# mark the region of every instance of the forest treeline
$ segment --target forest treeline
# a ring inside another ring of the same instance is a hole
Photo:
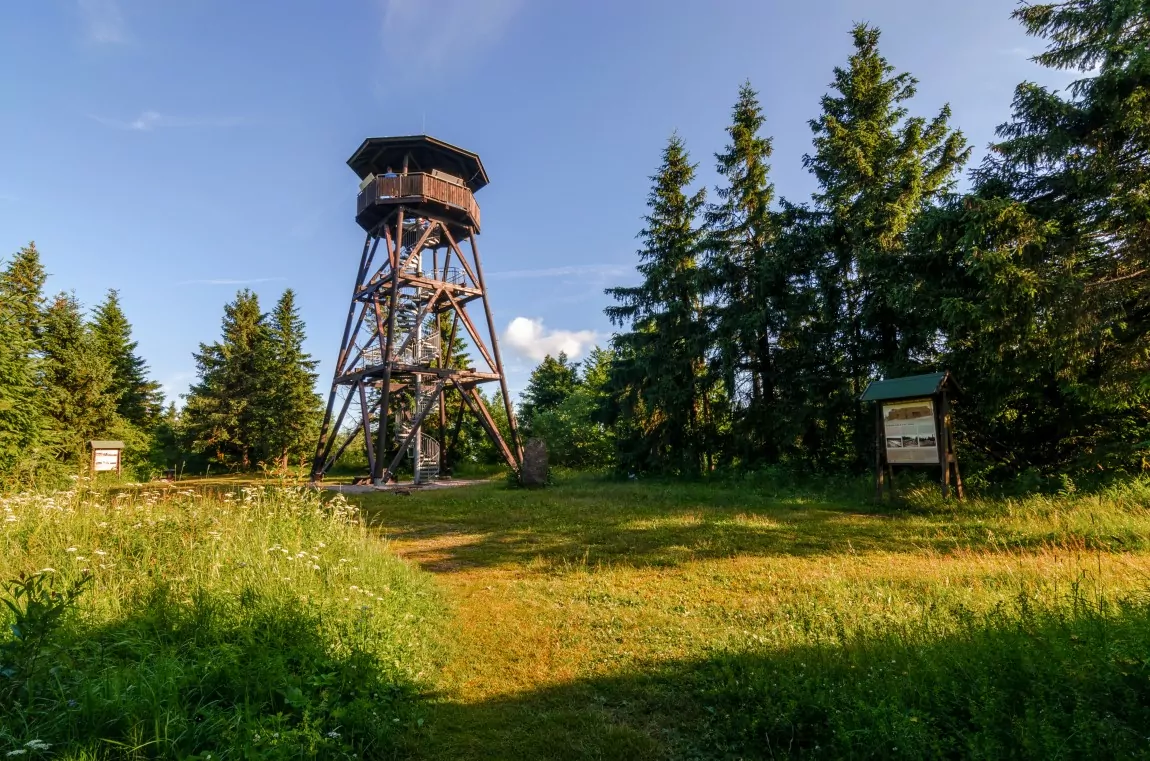
[[[824,473],[864,471],[873,460],[873,414],[859,397],[873,379],[949,369],[963,389],[956,406],[959,452],[968,474],[995,479],[1146,470],[1150,453],[1150,7],[1121,0],[1076,0],[1018,7],[1013,16],[1047,44],[1037,63],[1081,74],[1063,93],[1024,81],[988,155],[977,167],[948,107],[922,115],[913,107],[917,80],[893,68],[881,54],[879,29],[860,23],[851,32],[853,47],[811,121],[812,148],[802,159],[818,188],[805,202],[781,197],[771,181],[772,142],[757,94],[749,82],[738,92],[723,148],[713,155],[720,184],[710,192],[698,185],[686,145],[673,134],[651,179],[636,284],[607,289],[614,303],[605,311],[619,332],[581,364],[548,356],[533,373],[518,410],[525,433],[547,439],[555,462],[576,467],[684,475],[775,467]],[[288,289],[268,314],[248,290],[225,307],[220,339],[195,353],[198,375],[182,410],[165,401],[138,353],[114,290],[88,315],[73,295],[44,296],[45,272],[33,244],[3,265],[0,282],[0,476],[22,482],[40,473],[74,473],[90,438],[124,439],[134,472],[303,466],[313,451],[321,409],[314,362],[303,350],[304,326]],[[454,439],[432,419],[426,431],[448,444],[451,462],[499,459],[479,428],[449,394],[447,420],[465,425]],[[457,339],[452,362],[469,363],[465,345]],[[497,399],[490,409],[507,432]]]
[[[0,270],[0,470],[0,480],[12,484],[47,482],[82,473],[89,456],[88,441],[95,439],[123,440],[128,476],[144,479],[169,469],[203,472],[213,464],[226,468],[283,467],[307,456],[318,432],[319,400],[315,392],[315,361],[303,350],[304,330],[291,289],[284,291],[271,313],[262,313],[256,294],[243,290],[225,307],[220,340],[201,345],[195,356],[199,376],[182,409],[163,395],[160,384],[150,378],[146,361],[140,356],[117,291],[111,290],[89,314],[73,294],[64,291],[48,298],[44,292],[47,276],[34,242],[18,251]]]
[[[68,477],[86,474],[90,440],[122,440],[125,445],[126,477],[145,480],[173,470],[182,475],[227,471],[310,472],[323,410],[317,387],[316,361],[304,350],[305,329],[291,289],[285,290],[270,312],[264,312],[256,294],[245,288],[224,306],[219,338],[195,351],[196,379],[181,401],[166,400],[132,337],[132,328],[114,289],[90,312],[69,291],[45,296],[47,276],[36,245],[30,242],[0,267],[0,487],[58,483]],[[450,437],[450,462],[496,463],[502,459],[476,420],[467,417]],[[352,471],[367,466],[363,450],[349,448],[340,465]],[[455,428],[463,402],[455,392],[445,398],[450,422]],[[489,401],[496,424],[508,435],[507,421],[499,397]],[[451,358],[456,367],[470,364],[465,343],[457,338]],[[427,432],[444,440],[437,421],[428,421]]]
[[[525,424],[554,441],[562,462],[572,440],[596,441],[598,462],[628,472],[698,474],[720,468],[786,466],[825,472],[862,472],[873,460],[874,412],[858,400],[871,379],[950,370],[964,389],[956,409],[960,453],[969,468],[988,478],[1147,469],[1150,433],[1150,8],[1117,0],[1080,0],[1019,7],[1013,17],[1048,44],[1037,63],[1082,74],[1064,93],[1023,82],[1016,89],[1012,112],[983,163],[968,169],[971,150],[946,109],[921,115],[914,109],[915,77],[894,69],[880,53],[880,30],[861,23],[853,28],[850,60],[836,69],[819,113],[811,120],[812,150],[802,158],[818,187],[805,203],[779,197],[769,176],[772,145],[757,94],[748,82],[739,92],[723,149],[714,155],[720,183],[711,194],[695,183],[695,167],[680,136],[671,136],[651,184],[636,285],[608,289],[615,302],[606,313],[617,327],[606,368],[601,354],[592,359],[593,379],[585,383],[565,357],[546,359],[525,394],[561,400],[527,407]],[[956,189],[965,170],[970,188]]]

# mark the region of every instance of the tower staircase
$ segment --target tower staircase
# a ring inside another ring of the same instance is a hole
[[[412,462],[415,483],[425,483],[439,478],[440,450],[440,442],[420,431],[409,443],[406,454]],[[411,421],[419,418],[421,414],[430,411],[431,406],[437,403],[438,398],[433,385],[417,382],[411,392],[415,407],[411,410],[398,409],[396,415],[395,428],[398,441],[404,441],[411,432]]]

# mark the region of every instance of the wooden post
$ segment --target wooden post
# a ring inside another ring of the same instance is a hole
[[[939,452],[941,467],[941,487],[943,499],[948,499],[950,492],[950,458],[949,438],[947,431],[947,418],[946,411],[948,400],[945,386],[939,395],[934,400],[935,412],[936,446]]]
[[[955,494],[960,501],[964,500],[964,490],[959,468],[953,430],[953,405],[952,401],[948,401],[946,412],[946,434],[948,443],[949,459],[953,466],[954,474]]]
[[[875,463],[875,502],[882,502],[884,498],[884,480],[885,470],[884,465],[885,439],[883,427],[882,404],[879,400],[875,403],[876,415],[876,440]]]

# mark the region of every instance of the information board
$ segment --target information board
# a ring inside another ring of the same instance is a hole
[[[95,449],[93,452],[93,468],[95,472],[108,471],[118,471],[120,460],[120,450],[114,449]]]
[[[885,445],[887,461],[893,464],[939,464],[939,456],[934,403],[931,398],[911,401],[887,402],[882,405]]]

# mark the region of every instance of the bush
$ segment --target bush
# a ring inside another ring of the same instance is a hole
[[[326,503],[304,490],[245,489],[242,493],[202,496],[187,490],[19,496],[0,502],[0,576],[21,579],[9,586],[7,614],[14,627],[0,646],[0,707],[0,752],[28,757],[147,758],[308,758],[379,757],[395,753],[400,735],[422,722],[417,695],[431,655],[425,644],[439,604],[422,577],[388,554],[366,532],[355,511],[339,497]],[[42,652],[30,657],[26,631],[34,630]]]

